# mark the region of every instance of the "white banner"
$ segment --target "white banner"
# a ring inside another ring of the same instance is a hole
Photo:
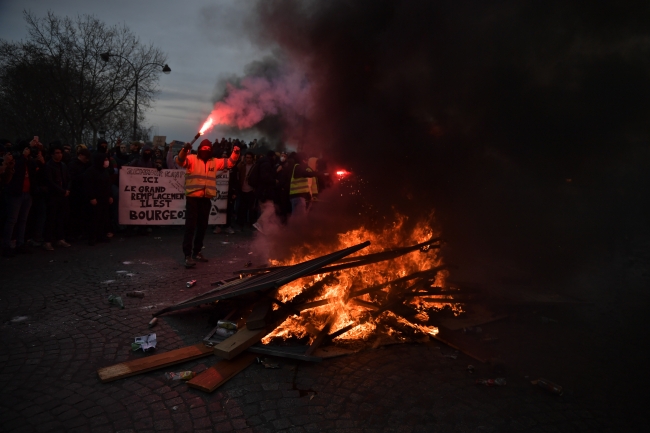
[[[185,225],[185,195],[184,190],[185,170],[159,170],[150,168],[122,167],[119,176],[119,223],[123,225]],[[209,225],[226,224],[227,210],[228,186],[230,173],[226,170],[217,172],[217,197],[213,198],[209,219]]]

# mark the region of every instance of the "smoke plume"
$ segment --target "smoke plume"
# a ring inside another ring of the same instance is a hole
[[[375,212],[386,215],[399,211],[416,218],[435,209],[453,259],[462,263],[500,257],[504,269],[519,269],[523,278],[559,276],[572,271],[586,251],[616,251],[647,215],[647,177],[641,175],[650,165],[647,123],[650,92],[648,53],[650,49],[641,12],[650,7],[639,1],[636,6],[596,5],[592,3],[493,1],[418,1],[398,2],[386,0],[328,1],[279,0],[258,2],[257,43],[277,48],[283,58],[271,79],[255,73],[230,88],[215,108],[233,124],[249,127],[266,116],[279,116],[287,127],[282,134],[300,137],[306,151],[347,165],[366,183],[362,193]]]

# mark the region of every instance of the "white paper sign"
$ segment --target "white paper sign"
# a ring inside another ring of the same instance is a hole
[[[122,167],[119,176],[119,209],[118,220],[121,225],[185,225],[185,192],[184,188],[185,176],[185,170],[160,170],[148,168],[128,167]],[[209,218],[209,225],[226,224],[229,170],[216,172],[217,197],[213,198]]]
[[[155,148],[156,147],[164,148],[166,140],[166,136],[154,136],[153,139],[152,144]]]

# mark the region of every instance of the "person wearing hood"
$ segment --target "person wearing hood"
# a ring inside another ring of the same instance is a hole
[[[84,193],[89,212],[88,244],[92,246],[98,241],[105,242],[110,239],[106,236],[109,214],[109,205],[113,203],[113,199],[111,195],[111,182],[107,169],[109,165],[108,155],[97,152],[92,157],[92,165],[84,172],[83,177]]]
[[[217,172],[226,168],[230,169],[235,166],[239,158],[240,150],[236,145],[229,159],[212,157],[212,146],[210,140],[204,139],[199,145],[197,155],[188,154],[192,148],[191,143],[186,143],[177,156],[176,163],[186,169],[185,182],[186,209],[185,233],[182,247],[185,258],[185,266],[189,268],[196,265],[196,261],[207,262],[208,260],[202,255],[203,241],[208,225],[209,215],[211,207],[211,199],[217,195],[216,180]]]
[[[127,153],[127,149],[126,144],[122,142],[119,137],[115,146],[114,158],[117,164],[118,169],[125,165],[129,163],[129,157]]]
[[[126,165],[134,167],[149,168],[155,168],[155,162],[153,156],[153,150],[151,144],[145,144],[142,149],[140,156],[132,161]]]
[[[109,166],[107,170],[113,182],[113,176],[116,176],[117,170],[117,163],[114,158],[112,158],[109,152],[108,147],[108,142],[104,139],[99,139],[97,143],[97,148],[96,152],[103,154],[108,158],[109,162]]]

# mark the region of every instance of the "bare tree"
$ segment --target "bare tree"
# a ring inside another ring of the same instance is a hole
[[[38,134],[43,126],[52,129],[58,126],[58,130],[47,132],[76,144],[89,135],[96,139],[99,129],[124,131],[124,115],[129,106],[132,114],[137,82],[138,118],[149,107],[154,97],[161,64],[165,64],[166,56],[153,45],[142,45],[136,35],[125,26],[109,26],[90,14],[73,18],[59,17],[50,12],[43,18],[39,18],[28,12],[23,12],[28,28],[28,39],[24,42],[14,42],[0,41],[0,66],[3,70],[0,74],[0,113],[9,115],[12,119],[5,119],[2,126],[26,137],[32,133]],[[29,96],[28,100],[11,105],[7,98],[20,94],[15,87],[18,81]],[[33,71],[21,80],[15,77],[22,70]],[[110,62],[102,61],[100,53],[111,53]]]

